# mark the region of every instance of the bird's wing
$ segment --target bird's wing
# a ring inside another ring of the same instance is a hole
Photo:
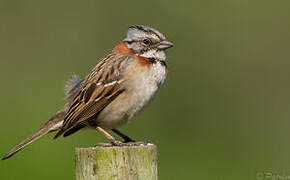
[[[100,61],[86,77],[79,86],[80,90],[77,95],[76,95],[65,116],[62,129],[58,132],[54,138],[58,137],[67,131],[73,128],[77,125],[92,117],[97,115],[109,104],[125,90],[123,84],[125,80],[122,76],[124,72],[130,63],[135,57],[131,55],[122,55],[114,53],[111,53]]]

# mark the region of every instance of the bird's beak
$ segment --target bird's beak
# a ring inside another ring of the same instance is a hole
[[[170,48],[174,46],[174,44],[168,41],[164,40],[160,42],[157,47],[159,50],[164,50]]]

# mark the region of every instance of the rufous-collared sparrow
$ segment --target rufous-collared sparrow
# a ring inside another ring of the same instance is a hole
[[[54,138],[61,136],[67,136],[85,127],[92,127],[96,129],[108,138],[113,145],[123,145],[107,132],[106,129],[111,130],[123,138],[127,142],[134,141],[116,129],[135,118],[142,110],[150,104],[160,86],[165,79],[167,73],[167,69],[165,61],[166,57],[165,50],[173,46],[173,44],[166,40],[165,36],[155,29],[142,25],[134,25],[129,27],[126,38],[114,48],[112,52],[103,58],[91,71],[84,79],[76,76],[66,85],[66,105],[60,110],[34,134],[25,140],[5,155],[2,159],[6,159],[10,157],[27,145],[42,136],[53,131],[59,130]]]

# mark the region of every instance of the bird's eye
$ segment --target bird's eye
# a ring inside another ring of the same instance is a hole
[[[143,39],[142,43],[143,41],[143,44],[148,45],[152,42],[148,39]]]

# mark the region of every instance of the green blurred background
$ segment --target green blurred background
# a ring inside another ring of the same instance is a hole
[[[138,140],[149,140],[158,145],[159,163],[159,179],[165,180],[186,179],[208,180],[209,179],[234,180],[256,179],[256,173],[270,173],[283,176],[290,175],[290,60],[290,0],[198,0],[158,1],[154,0],[140,1],[80,1],[0,0],[0,92],[1,96],[0,107],[1,120],[0,141],[1,156],[22,140],[33,133],[63,105],[63,84],[74,73],[84,76],[98,61],[102,57],[124,38],[127,28],[133,24],[146,24],[160,30],[171,41],[175,44],[174,48],[168,50],[167,62],[169,70],[168,78],[151,106],[138,119],[120,129]],[[74,147],[87,147],[106,140],[99,134],[93,131],[82,131],[67,138],[52,140],[52,133],[37,141],[11,159],[0,162],[0,180],[26,179],[74,179]]]

